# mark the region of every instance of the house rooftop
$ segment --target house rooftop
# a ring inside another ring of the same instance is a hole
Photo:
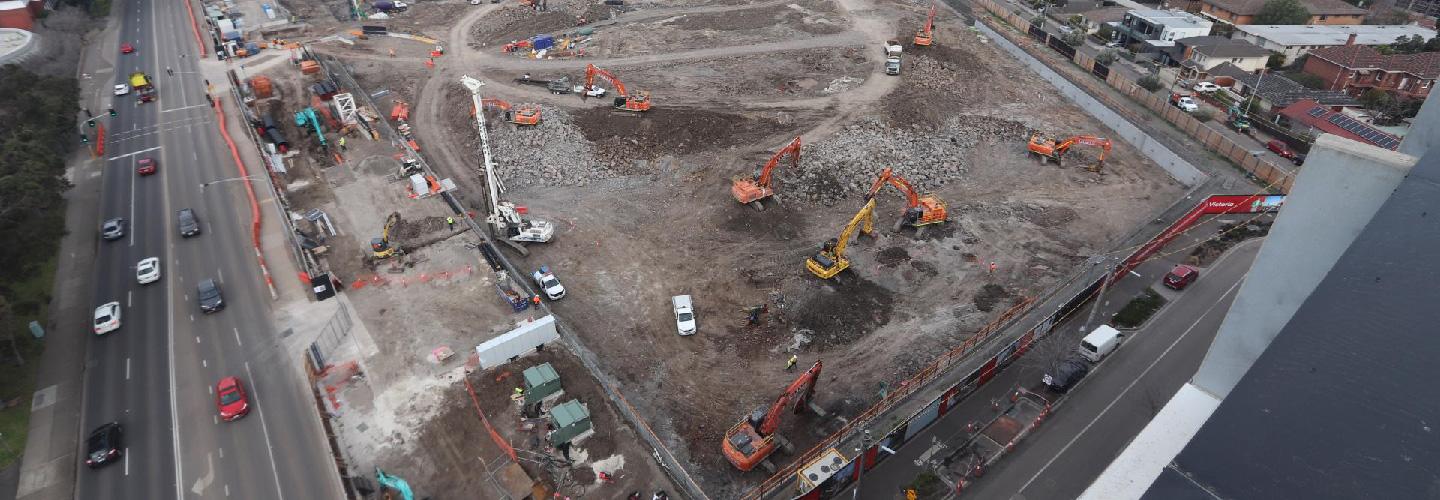
[[[1302,3],[1312,15],[1363,15],[1369,12],[1364,9],[1356,7],[1341,0],[1301,0]],[[1206,3],[1241,16],[1253,16],[1259,13],[1266,0],[1202,0]]]
[[[1270,51],[1246,41],[1216,36],[1201,36],[1177,39],[1175,43],[1191,48],[1195,51],[1210,57],[1230,58],[1235,57],[1257,57],[1270,55]]]
[[[1406,54],[1384,55],[1372,47],[1360,45],[1342,45],[1311,50],[1310,55],[1353,70],[1379,70],[1389,72],[1402,72],[1411,74],[1421,78],[1433,79],[1440,75],[1440,52],[1427,52],[1415,54]]]
[[[1259,88],[1256,92],[1261,98],[1278,108],[1288,106],[1298,101],[1308,99],[1326,106],[1359,106],[1358,100],[1343,92],[1312,89],[1279,74],[1272,73],[1261,76],[1244,70],[1227,62],[1213,68],[1207,72],[1213,76],[1230,76],[1248,87],[1254,89]]]
[[[1136,9],[1128,11],[1130,15],[1144,19],[1152,23],[1178,29],[1189,28],[1206,28],[1213,26],[1213,22],[1194,14],[1178,10]]]
[[[1263,38],[1277,44],[1287,46],[1311,46],[1344,45],[1351,34],[1356,35],[1355,45],[1383,45],[1393,43],[1397,37],[1407,37],[1417,35],[1427,40],[1437,36],[1436,30],[1413,24],[1407,25],[1236,25],[1235,30],[1256,37]]]

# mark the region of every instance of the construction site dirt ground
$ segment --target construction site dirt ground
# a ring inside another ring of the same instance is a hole
[[[391,90],[377,99],[384,114],[394,98],[408,101],[422,152],[461,188],[460,198],[484,211],[481,160],[468,93],[456,84],[462,73],[486,80],[485,96],[541,105],[544,122],[522,129],[490,115],[490,143],[510,200],[559,225],[555,240],[514,261],[525,270],[548,264],[569,292],[552,305],[620,384],[618,388],[712,498],[733,498],[764,480],[764,472],[739,473],[720,454],[722,435],[744,415],[773,401],[800,371],[785,372],[785,359],[798,354],[800,368],[824,360],[815,402],[836,416],[852,417],[1023,297],[1043,294],[1181,195],[1182,187],[1128,144],[1117,141],[1100,174],[1085,170],[1099,152],[1076,149],[1061,168],[1029,158],[1024,144],[1034,131],[1053,136],[1114,135],[1020,64],[941,10],[933,47],[915,48],[908,43],[929,5],[865,0],[774,2],[629,2],[621,14],[604,13],[586,58],[538,60],[500,52],[499,43],[536,34],[571,32],[574,20],[604,8],[579,0],[552,0],[546,13],[509,3],[480,6],[423,32],[443,39],[448,52],[429,70],[413,52],[390,58],[384,45],[328,43],[316,49],[346,59],[367,91]],[[418,275],[482,266],[464,233],[420,251],[426,260],[386,285],[348,291],[379,351],[363,361],[374,403],[395,417],[345,439],[352,450],[373,446],[373,460],[429,480],[436,495],[465,495],[439,475],[470,466],[423,435],[463,445],[481,435],[457,378],[443,379],[460,362],[426,363],[430,350],[443,344],[462,352],[517,321],[481,273],[418,284]],[[368,273],[357,264],[388,213],[398,209],[407,221],[444,216],[443,204],[406,199],[382,174],[395,167],[391,145],[352,139],[346,166],[326,168],[327,195],[312,195],[343,230],[330,259],[347,281]],[[851,219],[879,170],[888,167],[948,203],[949,221],[916,239],[913,230],[891,231],[904,199],[888,187],[877,197],[875,236],[861,236],[849,249],[852,268],[831,281],[807,273],[803,262]],[[583,79],[586,63],[609,69],[632,90],[649,90],[655,108],[638,116],[609,110],[610,97],[586,100],[515,82],[516,77]],[[798,135],[804,143],[799,169],[784,165],[776,173],[781,202],[767,199],[765,212],[735,202],[728,187],[735,176],[752,176],[771,154]],[[802,415],[788,418],[779,430],[803,452],[836,423]],[[680,293],[694,296],[700,332],[688,337],[677,336],[669,298]],[[902,75],[883,75],[881,41],[906,40]],[[640,457],[625,453],[627,474],[649,455],[627,426],[616,424],[616,447],[636,446]],[[486,411],[510,412],[501,383],[476,390]],[[769,306],[757,325],[747,325],[747,310]]]

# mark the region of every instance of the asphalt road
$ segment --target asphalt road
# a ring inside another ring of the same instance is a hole
[[[124,239],[98,242],[93,304],[119,301],[123,310],[120,330],[91,339],[86,365],[82,433],[111,420],[124,424],[127,453],[121,462],[99,469],[78,471],[77,499],[160,499],[171,498],[318,499],[339,497],[333,464],[313,422],[314,403],[296,381],[298,353],[282,353],[270,317],[271,298],[259,273],[252,246],[250,208],[240,181],[202,185],[239,176],[205,96],[205,84],[187,10],[175,0],[128,0],[117,4],[115,14],[121,17],[120,41],[113,41],[114,83],[124,82],[133,71],[144,71],[155,80],[158,100],[140,105],[135,94],[113,97],[118,116],[101,118],[108,128],[99,219],[119,216],[130,221]],[[221,377],[237,375],[248,385],[251,415],[233,422],[219,422],[213,386]],[[196,283],[210,277],[221,283],[227,308],[215,314],[201,314],[196,301]],[[160,256],[163,270],[161,282],[138,286],[134,275],[137,261]],[[203,234],[190,238],[179,237],[174,214],[182,208],[193,208],[200,218]],[[147,156],[159,162],[159,173],[145,177],[135,176],[136,161]],[[138,49],[135,54],[119,55],[118,43],[129,42]]]
[[[1182,292],[1171,292],[1158,282],[1174,263],[1155,259],[1135,269],[1141,277],[1128,277],[1112,289],[1095,322],[1107,317],[1148,285],[1172,300],[1141,329],[1130,333],[1126,342],[1076,387],[1045,423],[965,490],[962,498],[1029,499],[1076,498],[1187,380],[1195,373],[1260,245],[1258,240],[1245,241],[1202,272],[1202,277]],[[964,441],[966,423],[991,417],[990,400],[1003,400],[1016,385],[1032,386],[1044,372],[1035,357],[1043,357],[1046,349],[1043,345],[1002,372],[934,424],[925,429],[860,479],[861,499],[903,498],[903,489],[925,468],[932,467]],[[1071,344],[1079,340],[1078,324],[1087,314],[1076,314],[1077,319],[1060,325],[1047,341],[1056,340]],[[836,497],[848,498],[854,494],[853,486]]]

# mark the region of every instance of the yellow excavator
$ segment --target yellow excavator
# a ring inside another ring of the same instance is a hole
[[[827,241],[819,252],[807,259],[806,266],[808,270],[821,279],[831,279],[850,266],[850,261],[845,255],[845,251],[858,226],[862,234],[870,235],[873,231],[873,212],[875,205],[874,197],[869,197],[866,203],[844,228],[838,238]]]
[[[392,232],[397,225],[401,222],[401,216],[397,210],[388,216],[382,232],[382,236],[378,238],[372,238],[371,244],[372,246],[373,258],[377,260],[387,259],[401,252],[399,245],[392,242],[391,237]]]

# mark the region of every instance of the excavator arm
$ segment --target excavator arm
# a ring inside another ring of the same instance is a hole
[[[834,242],[832,252],[837,260],[844,259],[845,252],[857,227],[861,230],[862,234],[869,234],[873,232],[873,211],[875,203],[872,198],[852,219],[845,227],[839,236],[838,241]]]
[[[800,159],[801,137],[796,137],[791,143],[777,151],[764,166],[757,178],[739,177],[734,178],[732,184],[732,194],[739,203],[746,204],[753,204],[757,209],[764,210],[759,201],[772,196],[776,193],[771,186],[773,171],[788,154],[792,168],[798,168]]]
[[[1101,152],[1096,165],[1089,168],[1093,171],[1098,171],[1103,167],[1105,158],[1112,149],[1112,143],[1109,139],[1095,136],[1086,136],[1082,135],[1069,138],[1054,147],[1052,152],[1048,156],[1055,159],[1059,165],[1061,159],[1073,146],[1077,144],[1100,148]],[[1035,151],[1032,145],[1032,151]]]
[[[893,173],[892,169],[887,167],[880,173],[867,195],[872,200],[887,183],[901,191],[906,198],[906,208],[903,212],[904,216],[894,229],[898,231],[900,227],[907,224],[917,227],[944,221],[948,219],[947,207],[939,198],[933,195],[922,195],[904,178]]]
[[[767,163],[762,170],[757,183],[763,188],[767,188],[770,186],[773,172],[776,167],[787,154],[790,158],[792,168],[798,168],[800,159],[801,137],[796,137],[793,141],[776,153]]]
[[[919,46],[929,46],[933,41],[933,23],[937,10],[937,5],[933,2],[929,11],[926,22],[922,30],[918,31],[914,38],[914,45]]]
[[[817,360],[813,366],[801,375],[787,387],[785,392],[773,402],[757,429],[761,435],[768,436],[774,434],[780,425],[782,412],[785,408],[789,407],[792,413],[798,414],[802,412],[809,400],[814,394],[815,386],[822,368],[822,362]]]
[[[616,92],[619,97],[627,97],[628,94],[622,82],[620,81],[610,73],[591,64],[589,64],[586,69],[585,90],[593,88],[594,80],[597,76],[613,86]]]

